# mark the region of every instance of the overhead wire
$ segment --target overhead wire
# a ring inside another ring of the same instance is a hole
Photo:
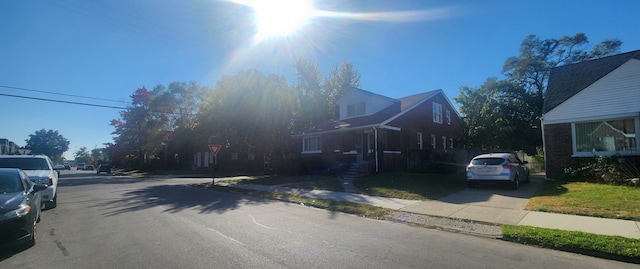
[[[113,109],[126,110],[132,107],[124,107],[105,105],[71,101],[43,98],[27,96],[10,94],[0,93],[0,96],[34,100],[59,103],[79,105],[94,107],[109,108]],[[125,103],[125,102],[99,98],[95,98],[83,96],[66,94],[51,92],[34,90],[17,87],[8,86],[0,85],[0,88],[8,88],[13,89],[26,90],[30,91],[68,96],[84,98],[117,102]],[[153,111],[151,112],[173,115],[181,115],[192,116],[195,114],[189,113],[170,112],[158,111]]]
[[[92,97],[77,95],[68,94],[52,92],[47,91],[35,90],[26,88],[3,85],[0,85],[0,88],[4,88],[17,90],[34,92],[51,94],[64,96],[81,98],[97,100],[103,101],[107,101],[120,103],[127,104],[127,102],[123,101],[108,99]]]

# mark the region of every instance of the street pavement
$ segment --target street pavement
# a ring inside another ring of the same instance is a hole
[[[477,188],[469,188],[442,198],[438,200],[408,200],[392,198],[371,196],[347,192],[337,192],[318,190],[310,190],[291,188],[283,186],[268,186],[229,182],[224,181],[236,178],[216,178],[216,184],[231,187],[264,191],[289,193],[303,196],[366,204],[412,213],[433,216],[459,219],[491,224],[521,225],[573,231],[579,231],[596,234],[619,236],[640,239],[640,222],[627,220],[601,218],[542,212],[538,212],[523,210],[528,201],[544,181],[544,175],[532,175],[530,184],[521,184],[520,190],[512,190],[495,186],[481,186]]]

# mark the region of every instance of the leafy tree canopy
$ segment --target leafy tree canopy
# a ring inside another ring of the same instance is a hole
[[[70,142],[60,134],[59,135],[58,131],[41,129],[42,130],[38,130],[33,134],[29,135],[29,139],[26,140],[26,144],[25,149],[30,150],[32,154],[43,154],[48,156],[55,162],[62,162],[62,154],[68,150]]]
[[[88,151],[86,147],[82,147],[75,152],[74,153],[74,157],[77,162],[83,162],[87,164],[89,164],[93,162],[93,159],[90,152]]]
[[[537,104],[542,112],[542,102],[548,79],[550,70],[555,67],[603,57],[617,53],[622,45],[622,41],[615,39],[607,39],[597,44],[589,51],[586,49],[589,43],[587,36],[583,33],[578,33],[573,36],[565,36],[558,39],[554,38],[542,40],[535,35],[529,35],[522,42],[520,46],[520,55],[511,57],[506,60],[502,70],[509,80],[519,84],[536,97]]]
[[[588,40],[585,34],[579,33],[575,35],[542,40],[534,35],[527,36],[520,45],[520,55],[511,57],[506,60],[502,70],[506,80],[490,78],[478,88],[473,88],[466,86],[461,87],[459,96],[453,98],[460,106],[460,111],[465,117],[468,129],[468,145],[474,147],[511,150],[523,149],[534,154],[536,147],[542,146],[541,131],[539,119],[542,112],[544,94],[547,84],[550,71],[554,67],[607,56],[618,51],[622,42],[616,39],[608,39],[596,44],[589,52],[587,48]]]

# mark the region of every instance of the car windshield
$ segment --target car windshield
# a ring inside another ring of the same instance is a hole
[[[472,160],[471,164],[476,165],[497,165],[502,163],[506,160],[502,158],[480,158]]]
[[[0,193],[13,193],[20,192],[24,190],[24,186],[21,184],[20,179],[17,174],[18,173],[0,173]]]
[[[41,158],[0,158],[0,168],[19,168],[23,170],[48,170],[50,169],[48,165],[46,160]]]

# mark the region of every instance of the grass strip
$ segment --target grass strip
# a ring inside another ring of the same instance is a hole
[[[254,196],[261,197],[294,203],[302,204],[308,206],[334,211],[347,213],[374,219],[388,219],[393,210],[369,205],[349,202],[337,201],[329,199],[322,199],[297,195],[278,192],[271,192],[252,190],[222,186],[212,185],[207,183],[200,186],[205,187],[217,191],[239,193]]]
[[[520,226],[502,225],[503,239],[528,245],[533,245],[599,257],[635,263],[640,263],[640,239],[636,239],[617,236],[600,235],[576,231],[568,231],[527,226]]]

